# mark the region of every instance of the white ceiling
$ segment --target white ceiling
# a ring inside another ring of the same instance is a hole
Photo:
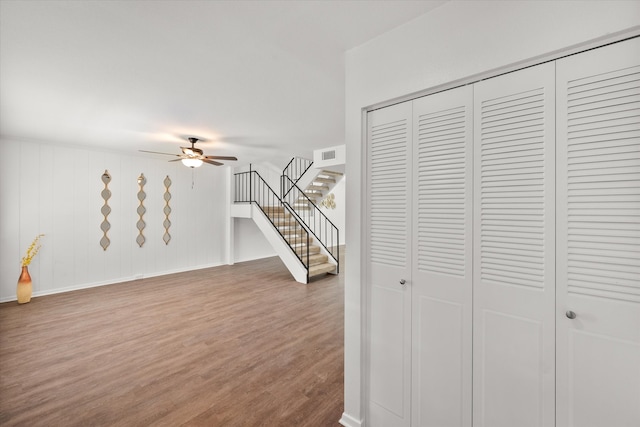
[[[295,155],[310,157],[312,149],[344,144],[344,52],[441,5],[444,1],[34,1],[1,1],[0,6],[0,138],[80,145],[132,152],[142,149],[177,153],[186,136],[198,136],[210,141],[198,145],[209,155],[237,155],[240,165],[264,159],[279,163]]]

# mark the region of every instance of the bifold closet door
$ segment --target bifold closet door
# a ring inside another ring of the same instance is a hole
[[[640,39],[636,38],[557,61],[558,138],[557,147],[557,226],[558,232],[557,305],[557,427],[640,426]]]
[[[411,219],[412,203],[411,199],[412,103],[407,102],[368,113],[367,177],[368,211],[366,216],[368,233],[367,275],[369,342],[369,402],[368,427],[404,427],[410,425],[411,375],[411,246]]]
[[[473,90],[470,85],[414,100],[413,111],[414,152],[413,159],[413,263],[411,287],[412,295],[412,425],[422,427],[471,426],[472,363],[472,266],[473,122],[472,118]]]
[[[474,85],[474,256],[473,427],[527,427],[553,426],[555,422],[555,229],[555,177],[555,64],[547,63],[480,82]]]

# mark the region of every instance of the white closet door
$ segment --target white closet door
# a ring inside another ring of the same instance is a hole
[[[410,258],[411,226],[411,161],[412,139],[411,129],[412,113],[412,102],[407,102],[368,113],[368,180],[367,184],[368,204],[368,267],[367,284],[369,303],[369,414],[368,425],[372,427],[410,426],[411,360],[411,262]]]
[[[474,86],[474,263],[473,419],[475,427],[553,426],[555,422],[555,286],[554,174],[555,166],[555,116],[554,63],[548,63],[480,82]]]
[[[557,309],[557,426],[594,427],[640,427],[640,39],[635,39],[559,60],[557,65],[558,136],[557,153],[557,226],[558,230]],[[576,313],[574,320],[567,317],[568,310]]]
[[[417,99],[414,103],[413,129],[415,149],[413,159],[413,213],[412,328],[413,339],[412,362],[412,425],[426,427],[471,426],[472,334],[472,186],[473,149],[472,130],[473,88],[468,86]]]

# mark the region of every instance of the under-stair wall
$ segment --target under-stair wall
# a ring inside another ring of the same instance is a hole
[[[230,218],[232,226],[230,239],[233,244],[229,249],[231,255],[229,264],[255,260],[276,256],[277,255],[272,246],[252,218],[250,212],[245,216],[236,215]]]

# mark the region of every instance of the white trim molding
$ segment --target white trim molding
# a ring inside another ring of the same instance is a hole
[[[341,418],[339,421],[340,424],[345,427],[363,427],[364,425],[363,421],[362,420],[358,420],[352,417],[346,413],[343,413]]]

